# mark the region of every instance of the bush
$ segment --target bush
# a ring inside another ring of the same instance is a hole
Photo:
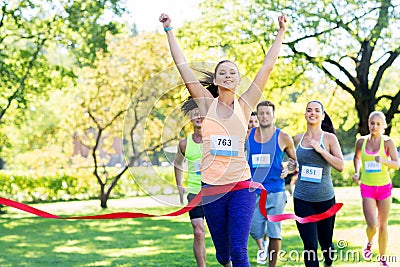
[[[16,201],[23,202],[59,201],[60,200],[78,200],[94,198],[98,197],[98,187],[92,185],[95,180],[89,175],[77,176],[73,176],[66,173],[61,173],[51,174],[44,176],[36,176],[31,173],[23,173],[15,174],[8,172],[0,171],[0,192],[3,197],[12,199]]]
[[[352,176],[354,172],[353,164],[352,161],[345,161],[344,168],[343,172],[338,172],[336,169],[332,168],[332,173],[331,171],[333,185],[336,187],[352,186],[355,185],[352,179]]]
[[[392,181],[393,187],[400,188],[400,170],[396,170],[398,171],[394,171],[394,173],[392,177]]]
[[[7,171],[0,171],[0,193],[2,197],[11,199],[20,202],[43,202],[67,200],[76,200],[97,199],[99,195],[100,186],[92,173],[93,169],[89,168],[83,169],[75,169],[63,170],[56,172],[49,172],[45,173],[40,171],[11,172]],[[176,193],[175,179],[172,167],[137,167],[125,172],[111,192],[110,198],[116,198],[130,196],[135,196]],[[106,168],[110,178],[121,170],[114,168]],[[110,186],[111,182],[110,180],[106,186],[106,190]]]

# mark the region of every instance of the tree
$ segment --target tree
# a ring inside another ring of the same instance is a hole
[[[265,47],[270,41],[268,32],[276,30],[271,19],[277,17],[277,12],[287,13],[293,23],[290,28],[286,41],[287,64],[294,64],[292,77],[302,79],[301,73],[314,72],[314,76],[324,74],[332,81],[329,86],[339,88],[346,92],[353,99],[358,119],[358,132],[362,134],[368,133],[368,114],[375,109],[380,109],[385,113],[389,127],[386,133],[390,134],[391,126],[399,116],[400,92],[396,85],[388,84],[387,80],[399,80],[393,66],[399,62],[398,57],[400,51],[398,31],[400,33],[400,5],[395,1],[382,0],[372,1],[358,0],[336,1],[306,1],[302,0],[288,1],[268,1],[254,0],[250,1],[230,0],[222,4],[214,1],[206,1],[201,4],[204,16],[194,24],[188,30],[184,29],[185,34],[194,29],[204,28],[209,34],[205,35],[197,34],[199,41],[192,40],[193,45],[200,43],[211,48],[219,47],[226,54],[233,54],[230,50],[232,44],[240,45]],[[238,53],[252,64],[260,58],[253,55],[254,48]]]
[[[301,35],[287,43],[295,57],[305,58],[309,62],[322,71],[342,89],[351,95],[354,100],[359,120],[358,132],[364,135],[368,133],[368,115],[375,109],[383,109],[389,126],[386,133],[389,134],[391,130],[391,123],[394,119],[396,114],[400,113],[399,107],[400,101],[400,91],[397,87],[392,89],[383,86],[384,80],[394,76],[390,71],[392,66],[398,58],[400,51],[400,42],[396,34],[400,29],[400,6],[396,1],[381,0],[377,1],[344,1],[320,2],[309,2],[303,1],[295,2],[288,8],[294,10],[293,14],[298,30],[301,22]],[[302,48],[301,43],[314,41],[317,45],[319,51],[316,55],[310,48]]]
[[[177,87],[166,84],[172,79],[169,72],[160,72],[172,63],[164,38],[156,34],[139,35],[134,37],[121,34],[109,37],[109,54],[99,53],[93,67],[84,67],[79,76],[79,81],[75,96],[77,104],[72,111],[74,118],[71,122],[71,129],[77,129],[79,134],[86,137],[85,146],[90,149],[93,162],[93,173],[100,187],[99,196],[102,208],[107,208],[107,201],[122,175],[139,159],[158,150],[177,138],[174,131],[168,130],[163,139],[163,125],[168,113],[175,109],[175,104],[181,96],[170,90]],[[107,137],[120,136],[123,131],[127,146],[124,153],[126,159],[124,165],[113,174],[109,173],[106,168],[107,158],[102,158],[100,148],[107,150],[109,145]],[[169,124],[169,129],[175,128],[180,121],[174,119],[175,123]],[[142,142],[134,140],[137,135]],[[91,128],[94,131],[86,131]],[[174,77],[179,77],[177,73]]]
[[[0,69],[2,76],[0,84],[2,89],[0,95],[0,122],[2,122],[6,112],[10,107],[21,108],[26,107],[33,96],[40,95],[54,88],[61,88],[71,81],[66,78],[75,76],[70,68],[73,62],[78,62],[80,66],[92,62],[98,49],[107,50],[105,39],[107,32],[116,33],[118,29],[115,22],[104,23],[104,15],[108,5],[117,14],[123,11],[116,0],[102,1],[77,0],[73,1],[19,1],[4,1],[0,2],[1,7],[0,20]],[[48,58],[52,50],[58,52],[58,58]],[[74,61],[67,61],[69,51],[75,55]]]
[[[83,66],[92,63],[98,49],[107,50],[105,39],[108,32],[116,33],[118,29],[117,24],[106,19],[104,14],[109,10],[113,12],[107,12],[117,16],[124,10],[120,5],[118,0],[97,1],[81,0],[69,1],[65,0],[53,1],[44,0],[38,1],[8,1],[0,0],[0,72],[2,76],[0,84],[0,126],[4,123],[11,124],[15,122],[11,118],[5,120],[6,113],[12,111],[16,115],[22,114],[15,111],[26,109],[33,102],[45,96],[50,92],[59,89],[65,88],[75,81],[76,77],[73,66]],[[4,132],[0,127],[0,150],[9,143],[8,136],[4,136]],[[23,116],[18,119],[21,124]]]

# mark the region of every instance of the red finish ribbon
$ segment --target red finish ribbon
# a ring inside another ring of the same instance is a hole
[[[202,196],[207,196],[221,194],[236,190],[247,189],[262,189],[260,197],[259,206],[261,212],[265,218],[272,222],[277,222],[290,219],[293,219],[301,223],[316,222],[331,217],[339,211],[343,205],[342,203],[336,203],[329,209],[323,213],[309,216],[303,218],[295,215],[296,214],[290,214],[268,215],[265,207],[267,196],[267,192],[263,186],[259,183],[247,181],[243,181],[238,183],[218,186],[214,186],[206,188],[202,188],[200,192],[195,196],[191,202],[181,209],[173,212],[161,215],[155,215],[143,213],[123,212],[119,212],[99,215],[85,216],[62,217],[37,209],[25,204],[8,199],[0,197],[0,204],[12,207],[43,218],[56,219],[111,219],[134,218],[154,217],[177,216],[181,215],[189,211],[198,205],[201,201]]]

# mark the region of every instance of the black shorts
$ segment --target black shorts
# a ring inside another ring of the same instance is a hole
[[[285,178],[285,185],[289,185],[291,182],[292,177],[296,174],[295,173],[292,173],[288,174]]]
[[[205,217],[202,205],[201,206],[201,202],[199,205],[195,207],[191,210],[189,212],[189,216],[191,220],[194,219],[199,218],[203,218]],[[197,194],[189,193],[187,196],[187,198],[188,202],[192,201],[192,200],[196,195]]]

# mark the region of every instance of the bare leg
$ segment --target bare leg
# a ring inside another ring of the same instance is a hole
[[[388,239],[388,219],[390,210],[390,206],[392,201],[392,197],[389,197],[385,199],[377,202],[378,212],[378,240],[379,250],[380,256],[384,256],[386,252],[387,245]]]
[[[264,243],[263,248],[265,251],[267,248],[267,244],[268,246],[267,240],[268,242],[268,237],[265,233],[264,235],[263,242]]]
[[[264,249],[263,244],[263,239],[257,239],[256,242],[259,250],[263,250]]]
[[[204,219],[202,218],[196,218],[191,220],[191,221],[193,228],[194,237],[193,246],[194,255],[196,259],[197,265],[199,267],[205,267],[206,265],[206,252],[204,238],[205,238]]]
[[[367,234],[368,242],[372,242],[373,238],[376,233],[377,222],[376,215],[376,209],[377,205],[376,200],[369,198],[363,198],[362,202],[363,206],[363,211],[365,219],[367,224],[366,233]]]
[[[277,262],[278,254],[281,248],[281,240],[276,238],[269,238],[268,254],[269,256],[269,267],[275,267]]]

